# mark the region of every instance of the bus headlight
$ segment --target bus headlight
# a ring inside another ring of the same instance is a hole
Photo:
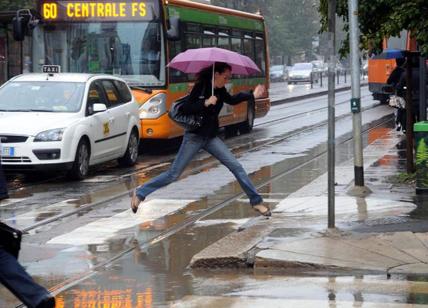
[[[140,112],[140,119],[154,119],[158,118],[164,114],[166,113],[166,94],[162,93],[156,95],[151,98],[141,106],[139,110]]]

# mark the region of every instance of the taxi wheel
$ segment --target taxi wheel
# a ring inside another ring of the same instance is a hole
[[[89,160],[90,154],[88,142],[86,140],[82,139],[79,143],[76,151],[75,160],[73,164],[72,169],[69,171],[68,176],[72,179],[76,180],[80,180],[84,179],[87,175],[89,170]]]
[[[255,116],[255,112],[254,103],[249,101],[248,103],[247,112],[247,119],[243,122],[239,124],[239,127],[240,133],[248,133],[252,131],[254,124]]]
[[[118,159],[119,164],[123,166],[132,166],[136,164],[138,158],[139,144],[139,137],[138,133],[136,129],[134,129],[131,133],[129,139],[127,148],[125,153],[124,156]]]

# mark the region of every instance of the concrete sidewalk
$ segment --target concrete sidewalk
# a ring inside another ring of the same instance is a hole
[[[373,192],[366,197],[351,196],[347,193],[353,185],[354,168],[352,160],[336,167],[336,229],[327,230],[327,174],[322,176],[273,206],[273,217],[268,220],[263,217],[258,217],[243,225],[238,230],[208,247],[193,257],[190,267],[197,268],[252,267],[256,270],[271,270],[289,273],[347,273],[408,274],[428,275],[428,225],[417,232],[412,232],[412,224],[416,219],[410,216],[417,208],[413,201],[414,189],[411,185],[394,182],[392,177],[405,170],[403,151],[396,148],[403,137],[392,129],[364,149],[366,184]],[[419,220],[420,225],[425,225],[424,221]]]
[[[305,84],[297,86],[293,85],[289,85],[285,82],[281,83],[270,83],[269,95],[273,106],[280,104],[292,102],[300,100],[305,99],[316,97],[328,94],[327,82],[324,83],[323,88],[318,84],[314,84],[312,88],[311,88],[310,84]],[[341,78],[341,83],[335,85],[335,93],[346,91],[351,89],[351,80],[350,75],[345,84]],[[367,86],[368,84],[367,78],[360,80],[361,84],[361,87]]]

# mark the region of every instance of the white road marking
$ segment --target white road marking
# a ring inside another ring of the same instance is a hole
[[[9,199],[4,199],[0,201],[0,207],[4,207],[23,201],[27,199],[28,198],[7,198]]]
[[[78,228],[68,233],[51,239],[47,244],[66,244],[76,246],[82,245],[99,244],[105,243],[108,239],[113,237],[118,231],[131,228],[145,222],[152,221],[177,211],[185,207],[190,203],[194,202],[196,200],[180,200],[158,199],[153,199],[147,201],[140,205],[141,207],[135,215],[129,209],[123,212],[108,218],[99,219],[93,222]]]

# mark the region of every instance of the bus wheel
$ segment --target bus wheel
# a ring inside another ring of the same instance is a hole
[[[78,144],[74,161],[71,169],[68,173],[68,177],[74,180],[81,180],[85,178],[87,176],[89,169],[90,152],[89,145],[86,139],[81,139]]]
[[[249,100],[247,107],[247,119],[239,124],[239,129],[240,133],[248,133],[252,131],[254,124],[255,117],[255,113],[254,102],[250,102]]]
[[[119,164],[123,166],[132,166],[136,164],[138,158],[139,144],[139,138],[138,131],[134,128],[131,132],[128,143],[127,148],[125,153],[122,157],[118,159]]]

